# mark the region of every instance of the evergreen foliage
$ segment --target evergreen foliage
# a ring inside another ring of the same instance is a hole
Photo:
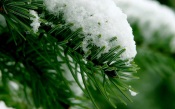
[[[29,109],[33,108],[54,109],[67,109],[74,106],[79,106],[79,108],[90,108],[86,103],[81,103],[91,100],[94,105],[90,105],[91,109],[95,107],[101,109],[100,105],[94,94],[100,92],[100,96],[106,99],[105,101],[112,105],[115,109],[116,105],[115,99],[119,99],[125,103],[124,99],[126,98],[130,101],[132,101],[128,93],[132,88],[126,83],[132,79],[138,79],[133,75],[139,67],[131,60],[121,60],[120,55],[126,51],[119,46],[112,48],[109,52],[104,54],[100,58],[96,57],[105,49],[105,46],[100,48],[91,44],[87,46],[91,49],[88,53],[84,53],[81,47],[84,36],[81,34],[82,28],[80,28],[75,31],[71,31],[70,28],[73,24],[66,24],[60,13],[59,18],[47,12],[42,0],[0,0],[1,15],[5,18],[6,27],[1,27],[0,44],[0,71],[1,75],[0,92],[1,90],[0,99],[5,101],[8,106],[18,109]],[[77,96],[75,92],[72,91],[71,86],[72,82],[64,74],[68,71],[77,83],[84,93],[82,96]],[[36,16],[30,14],[30,10],[36,11],[40,17],[40,21],[41,23],[38,32],[34,31],[30,25],[32,24],[31,18],[36,18]],[[12,83],[17,85],[17,89],[10,88]],[[81,74],[82,83],[77,75]],[[112,38],[111,41],[112,42],[118,39]],[[69,69],[64,69],[64,65]],[[77,100],[79,102],[73,102]]]
[[[174,56],[175,34],[173,27],[175,26],[174,21],[175,14],[173,9],[168,8],[175,6],[175,2],[172,0],[163,1],[163,0],[156,1],[148,0],[120,0],[81,0],[86,2],[101,3],[98,7],[107,13],[111,8],[107,12],[107,6],[111,3],[116,3],[117,11],[124,11],[119,14],[109,13],[113,16],[122,14],[123,15],[118,22],[112,23],[113,27],[108,29],[116,29],[113,25],[117,24],[118,30],[113,31],[112,36],[108,36],[109,31],[96,35],[100,32],[103,32],[104,28],[98,31],[98,27],[102,28],[107,23],[111,24],[110,21],[103,21],[103,16],[99,16],[100,22],[92,20],[97,19],[91,15],[78,17],[81,19],[86,19],[86,24],[91,26],[95,23],[94,34],[82,34],[86,25],[79,27],[79,22],[75,17],[72,21],[76,20],[76,22],[67,22],[63,12],[74,12],[72,11],[56,11],[56,9],[62,9],[69,5],[63,5],[63,7],[56,7],[67,2],[74,10],[73,2],[79,3],[80,0],[72,0],[70,5],[68,1],[64,0],[59,4],[58,0],[48,0],[58,4],[53,4],[54,10],[51,12],[45,4],[47,0],[0,0],[0,106],[4,102],[9,107],[16,109],[111,109],[115,108],[124,109],[174,109],[175,88],[174,84],[175,72],[175,60]],[[127,38],[131,31],[131,27],[124,28],[128,24],[127,20],[123,26],[121,22],[126,17],[123,13],[127,14],[127,18],[132,27],[135,41],[137,45],[137,55],[135,59],[125,57],[133,57],[136,53],[135,47],[135,42],[129,43],[133,38]],[[84,12],[79,15],[83,15],[89,9],[88,3],[82,5],[88,7],[85,11],[76,7],[75,16],[79,12]],[[101,1],[105,3],[106,10],[103,10]],[[105,40],[102,47],[103,39],[109,39],[109,43]],[[94,41],[91,36],[97,36]],[[104,18],[110,18],[107,14]],[[90,29],[86,27],[86,33]],[[127,51],[128,48],[132,48],[132,50]],[[95,14],[98,15],[98,8]],[[111,21],[118,21],[113,18]],[[117,32],[118,36],[113,35]],[[93,43],[97,40],[98,44]],[[91,11],[97,8],[93,7]],[[88,21],[92,21],[89,25]],[[89,39],[85,37],[89,35]],[[87,45],[83,45],[85,41]],[[84,48],[87,48],[86,53]],[[169,6],[161,5],[165,4]],[[122,35],[128,35],[122,37]],[[138,69],[139,73],[136,73]],[[116,6],[110,5],[111,7]]]

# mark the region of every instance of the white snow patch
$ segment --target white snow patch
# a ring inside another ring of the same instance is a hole
[[[67,24],[72,23],[74,24],[71,29],[73,31],[77,30],[78,28],[82,28],[83,33],[85,37],[83,41],[83,43],[82,47],[85,53],[87,53],[89,49],[89,48],[86,47],[90,44],[96,45],[96,46],[101,48],[101,47],[105,46],[105,51],[102,53],[107,53],[110,49],[118,45],[122,46],[121,47],[126,49],[126,50],[121,56],[122,59],[130,59],[135,57],[136,53],[136,49],[135,42],[133,39],[132,29],[127,21],[127,19],[126,15],[122,13],[122,12],[115,4],[112,0],[44,0],[47,10],[51,13],[58,16],[60,12],[64,13],[63,17]],[[109,42],[109,40],[114,37],[117,37],[117,41],[115,41],[112,43]]]
[[[155,39],[155,36],[157,36],[160,38],[165,39],[163,38],[175,37],[175,14],[173,10],[166,6],[162,5],[156,1],[152,0],[114,0],[117,6],[118,6],[123,10],[126,15],[127,13],[129,23],[133,25],[134,24],[138,25],[139,28],[144,37],[145,41],[149,43],[159,39]],[[175,52],[175,44],[173,39],[170,45],[170,47],[172,52]]]
[[[7,107],[5,103],[3,102],[5,101],[0,101],[0,109],[15,109],[13,108]]]
[[[139,94],[129,89],[129,93],[130,92],[132,96],[137,96],[135,95]]]
[[[19,85],[15,82],[13,81],[9,81],[9,85],[15,90],[19,90]]]
[[[38,32],[39,26],[40,28],[40,23],[41,23],[39,19],[40,19],[36,11],[32,10],[30,10],[30,14],[32,14],[34,16],[36,17],[34,18],[35,17],[30,17],[30,20],[34,21],[29,25],[32,26],[33,30],[35,33]]]

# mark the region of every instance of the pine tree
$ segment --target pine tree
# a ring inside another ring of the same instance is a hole
[[[8,0],[0,0],[1,23],[0,32],[0,72],[1,76],[0,89],[0,99],[4,101],[8,106],[18,109],[59,109],[78,108],[82,109],[103,108],[104,102],[110,104],[112,108],[116,108],[117,100],[121,100],[124,104],[126,99],[130,100],[129,91],[132,92],[132,87],[127,83],[133,79],[138,79],[134,75],[138,68],[132,59],[136,56],[135,44],[130,26],[127,22],[126,17],[114,3],[112,0],[83,0],[85,1],[77,0]],[[115,13],[110,13],[112,9]],[[104,99],[101,102],[100,99]]]

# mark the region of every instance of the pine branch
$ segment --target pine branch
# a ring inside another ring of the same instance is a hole
[[[97,108],[99,108],[97,101],[91,90],[99,91],[104,97],[112,106],[116,108],[114,100],[118,97],[123,101],[121,95],[126,97],[127,99],[131,101],[129,96],[127,94],[130,88],[126,83],[129,79],[135,79],[134,74],[138,68],[133,61],[121,59],[120,55],[126,50],[119,46],[113,47],[110,51],[99,56],[104,50],[105,46],[101,48],[91,44],[88,45],[89,50],[87,54],[81,48],[84,37],[81,33],[83,28],[80,28],[75,31],[71,31],[70,29],[73,24],[66,24],[61,15],[57,18],[43,10],[43,6],[41,1],[20,0],[16,1],[12,0],[1,0],[2,14],[4,16],[7,23],[8,33],[1,34],[0,47],[1,54],[3,61],[5,58],[12,59],[15,65],[11,65],[11,68],[4,66],[1,67],[2,75],[6,75],[6,73],[11,73],[15,76],[13,78],[21,84],[28,88],[32,90],[31,94],[26,91],[23,92],[26,93],[26,99],[28,99],[27,96],[32,96],[35,107],[39,108],[40,107],[47,109],[56,107],[61,109],[63,108],[67,108],[72,105],[76,105],[74,103],[70,102],[69,98],[76,97],[73,93],[70,87],[71,83],[64,75],[66,71],[62,66],[65,65],[67,66],[78,85],[83,90],[87,97],[89,97]],[[30,18],[36,17],[29,13],[29,10],[35,10],[44,13],[44,17],[41,17],[41,26],[39,29],[38,33],[34,33],[29,25],[30,25]],[[78,78],[78,74],[80,74],[83,81],[83,85]],[[114,37],[109,40],[112,42],[118,40]],[[10,69],[10,72],[4,72],[4,69]],[[52,23],[52,25],[47,25],[47,23]]]
[[[81,49],[76,49],[77,52],[74,51],[76,50],[71,48],[77,48],[75,46],[79,46],[79,43],[81,43],[82,39],[77,38],[78,36],[75,37],[71,39],[69,37],[71,36],[65,35],[63,33],[58,34],[59,38],[58,41],[63,38],[68,39],[70,39],[70,41],[69,40],[65,42],[69,42],[64,46],[68,45],[66,50],[65,53],[71,56],[76,62],[80,67],[82,75],[86,75],[89,79],[97,88],[102,94],[102,95],[106,96],[107,100],[113,104],[109,98],[109,95],[106,94],[109,93],[107,94],[111,93],[106,90],[105,90],[103,86],[98,86],[103,84],[102,83],[101,81],[101,84],[97,78],[96,78],[94,74],[99,74],[100,72],[100,76],[103,77],[101,74],[102,73],[108,74],[107,75],[112,82],[112,83],[116,84],[114,80],[126,79],[127,80],[132,78],[132,74],[130,73],[136,72],[137,68],[134,64],[128,65],[125,63],[129,61],[130,60],[126,60],[124,61],[119,58],[119,55],[125,51],[121,49],[121,51],[119,48],[121,47],[117,47],[113,49],[109,53],[102,55],[100,59],[99,59],[96,57],[101,50],[103,50],[103,48],[101,48],[101,49],[94,46],[90,46],[92,47],[91,50],[93,50],[89,53],[91,53],[87,58],[86,54],[82,55],[83,53]],[[122,88],[124,84],[117,88],[130,100],[128,96],[129,95],[126,95]],[[95,98],[93,98],[91,93],[88,91],[88,94],[91,98],[95,105],[96,105],[95,100]],[[86,83],[84,77],[82,77],[84,81],[84,84],[87,85],[86,88],[90,85],[90,83]],[[55,32],[53,30],[57,31],[60,30],[55,28],[59,28],[57,26],[51,30],[51,31]],[[125,73],[126,75],[123,75],[124,72],[127,72],[131,75],[129,76],[125,76],[128,74],[126,73]],[[114,59],[117,60],[119,60],[112,64],[110,63],[113,62]],[[129,88],[129,87],[125,87],[124,90],[130,89]],[[75,71],[70,67],[69,66],[70,70]],[[62,32],[66,31],[66,32],[71,30],[65,30]],[[87,62],[87,63],[83,61],[81,60],[86,60]],[[118,53],[119,54],[115,54],[116,50]],[[78,30],[73,34],[77,33]],[[76,45],[74,46],[74,44],[78,44]],[[85,56],[86,58],[86,59],[84,58]],[[61,35],[63,34],[64,36]],[[102,60],[101,62],[99,61]],[[115,73],[117,72],[118,74]],[[119,49],[119,52],[118,50]],[[105,63],[106,62],[108,63]],[[122,75],[119,75],[120,74]],[[105,92],[106,91],[108,92]]]

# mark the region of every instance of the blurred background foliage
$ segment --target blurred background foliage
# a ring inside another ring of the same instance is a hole
[[[161,3],[164,4],[173,8],[175,8],[175,0],[157,0]]]
[[[130,103],[131,102],[126,103],[129,105],[123,105],[125,104],[118,103],[118,108],[121,109],[175,109],[175,54],[166,51],[168,47],[165,43],[165,45],[161,45],[162,49],[156,49],[158,45],[156,45],[146,46],[142,44],[144,41],[140,36],[139,30],[132,25],[137,45],[137,49],[138,53],[135,59],[136,63],[139,65],[140,69],[138,75],[141,79],[134,81],[131,83],[138,92],[138,95],[133,97],[132,98],[134,102]],[[159,0],[160,3],[167,6],[173,8],[171,9],[175,9],[175,0]],[[157,43],[161,40],[157,39]],[[163,41],[166,43],[166,40]]]

